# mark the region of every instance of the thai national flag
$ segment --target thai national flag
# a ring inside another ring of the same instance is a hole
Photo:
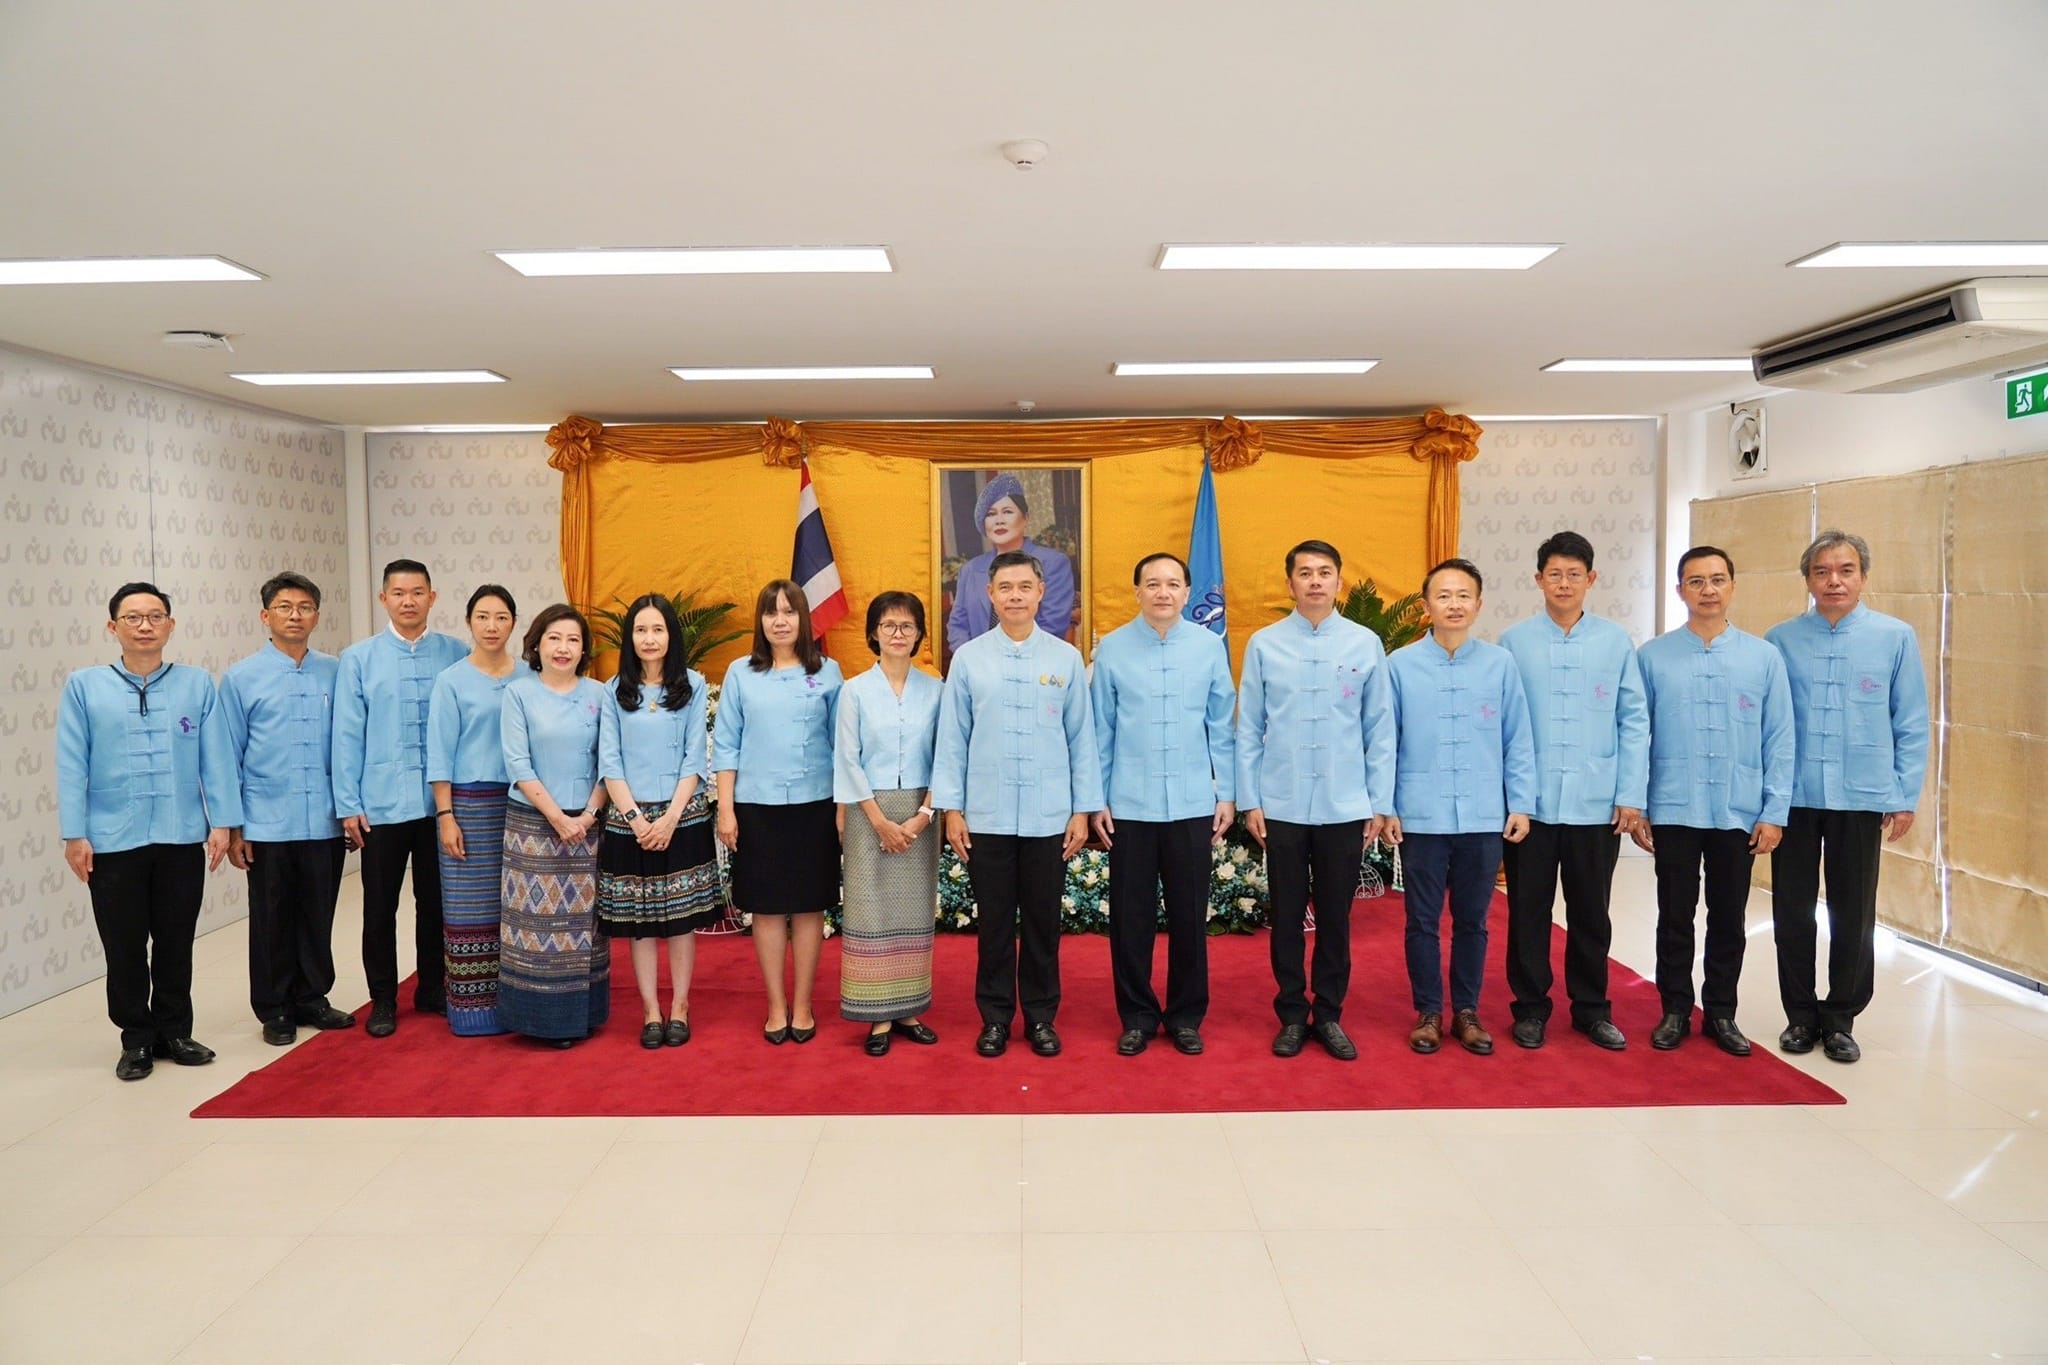
[[[802,587],[809,602],[813,635],[821,639],[832,625],[846,616],[849,610],[806,459],[800,463],[801,477],[798,517],[795,534],[791,579]]]
[[[1219,523],[1211,469],[1205,457],[1189,548],[1190,596],[1183,613],[1186,619],[1219,635],[1226,634],[1225,585]]]

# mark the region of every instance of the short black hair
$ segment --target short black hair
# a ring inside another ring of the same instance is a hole
[[[166,615],[171,614],[172,609],[169,597],[153,583],[146,581],[131,581],[118,588],[109,600],[108,607],[110,621],[117,618],[121,604],[127,597],[138,594],[148,594],[157,597],[162,603]]]
[[[1677,581],[1682,584],[1684,580],[1686,567],[1692,560],[1710,557],[1720,557],[1726,562],[1729,577],[1732,581],[1735,576],[1735,568],[1731,556],[1724,550],[1712,545],[1700,545],[1687,550],[1679,558],[1676,575]]]
[[[1290,578],[1294,570],[1298,555],[1311,554],[1328,558],[1340,572],[1342,565],[1341,555],[1334,546],[1325,541],[1312,539],[1301,542],[1288,551],[1285,560],[1285,572]]]
[[[279,592],[290,589],[305,593],[311,597],[316,610],[321,606],[322,596],[321,591],[315,583],[304,575],[286,570],[275,575],[263,583],[259,591],[259,597],[263,608],[268,609]]]
[[[391,577],[398,574],[417,574],[426,579],[431,588],[431,575],[425,563],[409,558],[400,558],[389,562],[384,566],[380,583],[387,586]]]
[[[890,590],[877,595],[870,603],[867,611],[865,627],[866,642],[872,653],[880,655],[879,628],[883,615],[892,610],[899,610],[911,616],[915,624],[917,635],[912,647],[914,651],[922,645],[927,633],[927,624],[925,610],[921,600],[913,593],[901,590]]]
[[[1422,590],[1426,598],[1432,579],[1438,573],[1444,571],[1457,571],[1465,574],[1472,579],[1477,592],[1483,595],[1483,577],[1477,566],[1467,559],[1454,557],[1442,561],[1431,567],[1425,575]]]
[[[1180,569],[1184,583],[1191,583],[1192,576],[1190,567],[1180,556],[1167,551],[1158,551],[1146,555],[1134,566],[1132,579],[1134,587],[1140,585],[1145,567],[1154,561],[1164,559],[1173,561]]]
[[[1017,550],[997,554],[992,557],[989,569],[989,579],[991,586],[1001,569],[1028,566],[1033,570],[1035,576],[1042,582],[1044,578],[1043,567],[1036,557],[1025,551]]]
[[[509,614],[516,618],[518,614],[516,603],[510,591],[501,585],[490,583],[479,585],[471,594],[465,607],[464,618],[466,622],[473,614],[479,602],[488,597],[496,597],[503,602]]]
[[[542,610],[529,627],[523,641],[522,660],[537,673],[543,670],[538,651],[542,638],[550,627],[564,620],[573,620],[581,631],[582,645],[575,672],[579,676],[586,674],[592,662],[592,639],[589,625],[584,615],[569,603],[556,603]]]
[[[1545,539],[1539,546],[1536,553],[1537,562],[1536,567],[1539,573],[1547,569],[1550,559],[1559,557],[1577,560],[1589,571],[1594,568],[1594,550],[1590,542],[1581,534],[1570,530],[1558,532]]]

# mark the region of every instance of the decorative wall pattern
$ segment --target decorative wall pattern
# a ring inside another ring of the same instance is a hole
[[[469,593],[480,583],[497,582],[514,593],[523,620],[563,597],[559,558],[560,475],[546,463],[550,452],[541,433],[462,436],[426,435],[370,435],[366,442],[370,538],[369,569],[373,581],[385,563],[404,556],[428,564],[439,596],[431,617],[431,627],[467,640],[462,612]],[[379,630],[387,623],[381,609],[372,604],[371,620]]]
[[[124,580],[152,579],[170,594],[178,625],[166,658],[215,673],[264,642],[257,589],[277,569],[294,568],[321,584],[325,599],[319,646],[333,651],[343,641],[349,596],[340,434],[334,431],[0,349],[0,829],[0,1016],[99,976],[102,958],[85,888],[64,867],[56,813],[54,727],[62,686],[70,671],[117,657],[105,627],[105,600]],[[247,913],[242,877],[225,869],[210,878],[200,924],[201,933]]]
[[[1656,633],[1657,431],[1653,419],[1597,422],[1499,422],[1486,427],[1479,454],[1462,472],[1461,552],[1486,574],[1486,605],[1476,633],[1491,641],[1513,623],[1542,609],[1542,598],[1534,583],[1534,553],[1543,539],[1559,530],[1576,530],[1593,544],[1600,579],[1589,598],[1589,608],[1620,623],[1639,644]]]

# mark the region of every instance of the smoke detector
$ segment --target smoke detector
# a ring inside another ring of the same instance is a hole
[[[1028,171],[1042,163],[1049,154],[1048,143],[1038,139],[1021,139],[1003,143],[1000,149],[1004,157],[1019,170]]]
[[[203,350],[222,350],[232,352],[233,348],[227,334],[201,330],[174,330],[163,333],[161,339],[163,344],[174,347]]]

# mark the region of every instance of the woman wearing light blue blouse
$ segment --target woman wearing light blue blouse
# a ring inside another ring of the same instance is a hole
[[[943,684],[911,663],[925,636],[925,611],[914,594],[890,590],[872,600],[866,618],[867,644],[878,657],[877,665],[845,682],[839,697],[834,758],[834,797],[843,809],[844,897],[841,949],[841,1013],[846,1019],[870,1025],[864,1048],[870,1056],[885,1056],[896,1032],[920,1044],[937,1043],[937,1035],[918,1018],[932,1002],[932,953],[939,840],[933,833],[929,789]]]
[[[630,939],[635,980],[643,1009],[642,1047],[681,1046],[690,1039],[689,994],[694,964],[694,933],[719,918],[722,910],[707,796],[707,688],[702,675],[685,667],[682,629],[671,604],[658,594],[638,597],[626,610],[627,642],[600,719],[599,767],[611,799],[599,852],[598,921],[608,935]],[[672,995],[665,1016],[658,995],[660,944],[667,942]]]
[[[732,878],[734,907],[752,915],[752,933],[768,999],[764,1036],[769,1043],[807,1042],[817,1033],[812,994],[823,938],[823,912],[839,900],[840,852],[833,791],[833,743],[836,701],[842,680],[840,666],[820,653],[812,633],[809,604],[801,587],[786,578],[767,583],[757,598],[751,652],[727,668],[713,738],[718,795],[717,838],[734,852]],[[784,992],[784,956],[793,958],[793,991]]]
[[[517,676],[504,692],[501,725],[505,765],[511,783],[504,842],[503,907],[498,1014],[504,1028],[567,1048],[605,1022],[609,1008],[609,943],[595,920],[596,830],[607,796],[598,776],[599,719],[606,694],[602,685],[587,678],[589,629],[583,615],[564,603],[542,610],[526,632],[523,657],[533,672]]]
[[[502,860],[508,788],[500,727],[503,693],[520,664],[508,651],[516,619],[516,605],[508,590],[494,583],[477,587],[467,602],[466,621],[474,643],[469,656],[438,675],[429,702],[426,771],[434,796],[443,900],[443,940],[450,1029],[456,1036],[481,1036],[503,1033],[497,1015],[502,897]]]

